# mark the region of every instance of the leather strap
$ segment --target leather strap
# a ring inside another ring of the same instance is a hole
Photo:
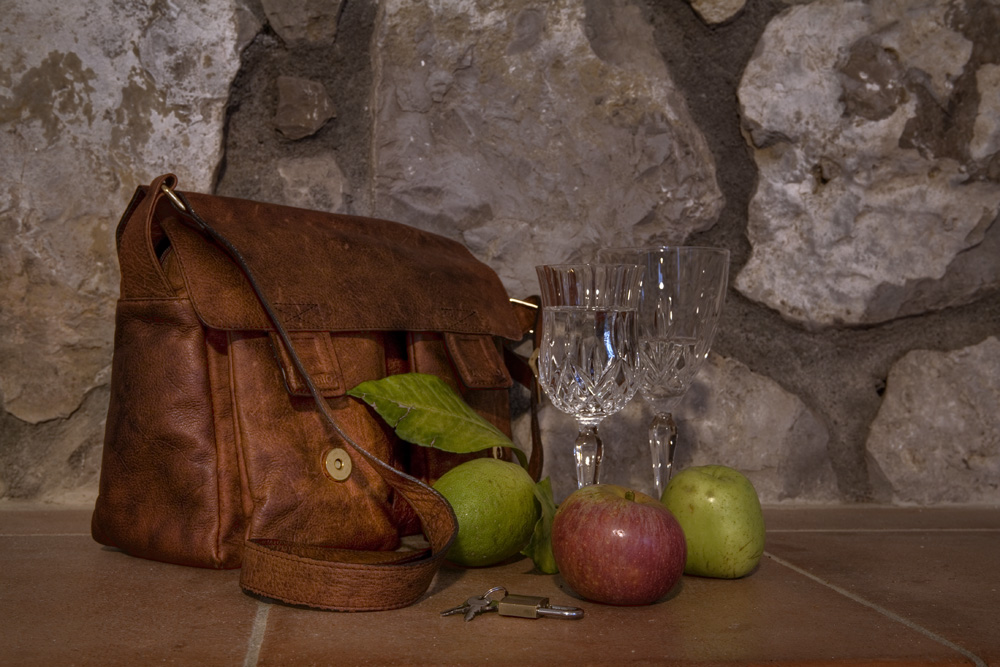
[[[249,593],[296,605],[339,611],[369,611],[399,608],[412,604],[427,590],[457,534],[457,520],[448,502],[430,486],[375,457],[354,441],[336,422],[325,399],[301,361],[286,329],[239,250],[195,212],[182,193],[172,190],[173,180],[169,178],[166,189],[153,193],[155,198],[168,195],[184,221],[223,248],[243,273],[324,418],[354,453],[366,459],[391,487],[410,503],[419,519],[430,548],[414,552],[381,552],[329,549],[261,538],[251,538],[245,543],[240,586]]]

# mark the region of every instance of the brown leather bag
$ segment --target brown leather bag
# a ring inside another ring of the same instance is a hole
[[[508,387],[511,383],[499,339],[518,340],[531,328],[534,316],[516,310],[494,272],[454,241],[396,223],[174,191],[175,176],[169,174],[138,190],[116,230],[122,281],[117,311],[110,399],[99,492],[92,521],[93,539],[136,556],[186,565],[220,568],[242,567],[241,585],[247,592],[297,605],[336,610],[379,610],[409,605],[425,592],[458,530],[450,505],[428,485],[463,457],[403,443],[369,407],[344,393],[363,381],[403,372],[428,372],[444,378],[484,417],[510,434]],[[402,536],[422,531],[430,548],[398,551]]]

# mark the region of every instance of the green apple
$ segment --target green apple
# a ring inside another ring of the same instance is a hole
[[[758,495],[751,482],[740,471],[721,465],[707,465],[684,469],[672,478],[665,489],[661,500],[680,523],[686,539],[687,553],[684,574],[731,579],[742,577],[754,570],[762,555],[765,542],[765,524]]]

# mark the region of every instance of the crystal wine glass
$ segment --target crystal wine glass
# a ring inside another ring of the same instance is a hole
[[[612,264],[578,264],[574,265],[549,265],[536,267],[541,289],[542,311],[542,338],[539,350],[538,371],[540,384],[556,408],[575,417],[580,430],[574,448],[578,487],[598,483],[603,446],[596,429],[605,417],[623,408],[637,392],[639,362],[637,316],[642,268],[636,265]]]
[[[655,415],[648,430],[656,496],[660,498],[672,472],[677,430],[672,414],[707,356],[717,329],[724,301],[728,278],[729,251],[721,248],[682,246],[665,246],[648,248],[600,249],[597,260],[607,262],[634,262],[646,268],[641,287],[639,331],[641,367],[640,394],[653,406]]]

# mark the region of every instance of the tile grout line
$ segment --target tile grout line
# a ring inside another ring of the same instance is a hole
[[[258,600],[257,608],[248,642],[246,655],[243,663],[243,667],[255,667],[258,663],[260,652],[263,642],[270,608],[270,604]]]
[[[764,552],[768,558],[846,597],[851,600],[869,608],[921,634],[930,639],[956,651],[972,661],[978,667],[987,667],[985,661],[966,649],[943,637],[888,609],[863,598],[843,588],[825,580],[769,552]]]

